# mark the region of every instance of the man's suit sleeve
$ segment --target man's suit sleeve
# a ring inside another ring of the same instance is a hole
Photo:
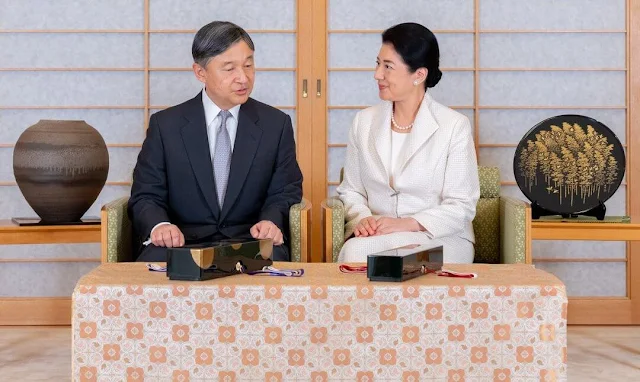
[[[156,115],[151,115],[147,136],[142,146],[133,174],[133,180],[131,194],[128,204],[128,212],[137,233],[144,237],[148,237],[153,227],[162,222],[170,222],[167,211],[167,197],[166,168],[164,158],[164,149],[162,139],[157,120]]]
[[[303,177],[297,161],[295,144],[291,120],[288,115],[285,119],[277,151],[277,160],[264,204],[260,214],[260,220],[267,220],[272,222],[280,228],[286,237],[286,232],[284,232],[285,222],[289,216],[289,210],[292,205],[300,202],[302,198],[302,185]]]

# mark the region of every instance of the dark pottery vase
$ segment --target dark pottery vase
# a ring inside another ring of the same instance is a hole
[[[107,178],[109,167],[108,151],[103,138],[97,130],[83,121],[41,120],[21,134],[15,146],[13,156],[13,169],[17,184],[26,200],[40,218],[42,223],[55,224],[78,222],[95,201],[103,188]]]

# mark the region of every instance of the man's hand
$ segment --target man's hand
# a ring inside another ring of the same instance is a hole
[[[354,229],[354,233],[355,237],[366,237],[375,235],[377,231],[378,227],[378,221],[372,216],[370,216],[365,218],[361,219]]]
[[[377,220],[377,229],[375,235],[382,235],[397,232],[415,232],[421,230],[421,226],[415,219],[411,218],[400,218],[382,217]]]
[[[164,224],[156,227],[151,233],[151,242],[155,245],[159,247],[182,247],[185,243],[184,235],[176,225],[172,224]]]
[[[272,239],[275,246],[283,244],[283,235],[280,229],[272,222],[267,220],[263,220],[251,227],[250,232],[253,238],[258,239]]]

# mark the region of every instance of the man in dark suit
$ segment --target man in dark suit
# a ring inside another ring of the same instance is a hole
[[[297,161],[291,120],[288,115],[272,107],[250,98],[255,76],[253,43],[247,32],[233,23],[216,21],[201,28],[195,36],[192,47],[194,74],[204,85],[204,90],[190,100],[152,115],[133,175],[132,189],[128,209],[136,234],[145,241],[141,247],[137,261],[166,261],[166,247],[211,243],[227,239],[272,239],[274,243],[274,260],[290,261],[286,232],[288,228],[289,208],[302,199],[302,175]]]

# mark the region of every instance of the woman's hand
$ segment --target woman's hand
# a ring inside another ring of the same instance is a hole
[[[421,227],[419,223],[413,218],[400,218],[382,217],[377,220],[377,228],[375,234],[376,236],[381,235],[397,232],[414,232],[421,231]]]
[[[366,237],[375,235],[377,230],[378,224],[377,220],[373,216],[369,216],[360,220],[360,222],[356,225],[354,229],[354,233],[355,237]]]

